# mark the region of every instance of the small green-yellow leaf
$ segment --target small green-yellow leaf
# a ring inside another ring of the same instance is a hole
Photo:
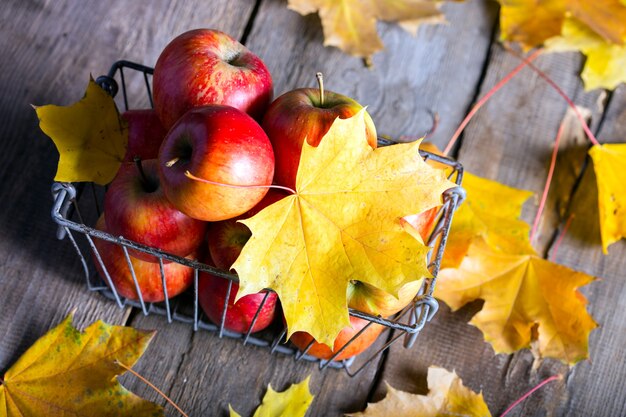
[[[608,253],[608,246],[621,239],[626,237],[626,144],[606,144],[593,146],[588,153],[592,158],[597,179],[599,212],[602,244],[604,254]]]
[[[127,125],[120,116],[112,97],[108,94],[91,79],[84,97],[79,101],[69,106],[48,105],[35,107],[40,123],[41,130],[53,140],[60,155],[55,180],[61,182],[94,182],[101,185],[105,185],[112,181],[118,170],[125,155],[128,138]]]
[[[253,417],[304,417],[314,397],[309,390],[309,384],[310,376],[301,382],[293,385],[285,391],[279,392],[274,391],[270,385],[263,399],[262,403],[256,410]],[[240,416],[229,404],[230,417],[240,417]]]

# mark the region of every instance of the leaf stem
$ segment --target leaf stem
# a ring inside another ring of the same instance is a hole
[[[317,71],[316,76],[318,83],[320,94],[320,106],[324,106],[324,91],[323,76],[322,72],[318,72]]]
[[[460,135],[477,111],[498,91],[505,85],[516,75],[542,52],[542,49],[538,49],[527,58],[525,58],[524,62],[517,66],[492,88],[475,104],[454,133],[443,152],[443,156],[447,156],[460,136]]]
[[[194,175],[187,170],[185,172],[185,176],[193,180],[209,184],[237,188],[271,188],[284,190],[293,194],[297,194],[296,191],[288,187],[273,184],[267,185],[260,184],[256,185],[239,185],[222,183],[209,180],[198,177]]]
[[[530,62],[529,58],[525,58],[509,48],[507,49],[510,53],[520,59],[525,63],[543,79],[566,101],[570,108],[574,111],[584,130],[588,138],[593,145],[600,145],[600,143],[592,132],[584,118],[584,117],[573,102],[561,88],[544,72]]]
[[[560,141],[563,133],[565,124],[562,122],[559,127],[556,137],[552,154],[551,161],[548,174],[540,202],[539,207],[534,220],[533,225],[530,236],[531,244],[534,240],[538,229],[539,224],[547,199],[557,160],[557,153],[558,155]]]
[[[559,235],[559,236],[553,247],[552,252],[550,256],[550,260],[554,261],[555,258],[558,250],[562,242],[567,231],[571,225],[572,222],[575,217],[575,213],[572,213],[567,220],[562,230]]]
[[[533,388],[517,400],[502,413],[499,417],[504,417],[514,408],[531,395],[538,390],[548,383],[555,380],[560,380],[563,378],[560,374],[558,375],[554,375],[546,379]]]
[[[115,363],[129,372],[139,379],[158,393],[162,397],[172,405],[181,415],[185,417],[189,417],[185,412],[164,393],[160,390],[153,384],[146,379],[138,373],[122,363],[118,360],[115,360]]]

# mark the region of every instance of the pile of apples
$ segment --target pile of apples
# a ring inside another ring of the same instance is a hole
[[[250,231],[237,220],[249,217],[287,195],[284,191],[268,187],[273,184],[293,189],[304,139],[316,147],[336,118],[347,118],[361,110],[362,106],[353,99],[322,89],[302,88],[288,92],[273,101],[273,85],[270,73],[260,58],[225,33],[208,29],[199,29],[184,33],[169,43],[158,58],[153,75],[154,109],[131,110],[122,114],[129,126],[128,149],[124,163],[106,192],[103,216],[97,221],[97,229],[182,257],[198,260],[228,272],[250,235]],[[108,275],[120,295],[130,299],[142,298],[145,302],[159,302],[184,292],[193,283],[193,269],[174,262],[163,261],[166,289],[162,285],[159,259],[147,253],[130,250],[128,260],[120,246],[96,238],[96,245],[106,272],[97,260],[95,263],[102,277]],[[238,285],[223,278],[202,272],[199,277],[199,302],[209,319],[221,323],[224,306],[228,304],[224,328],[242,334],[248,331],[256,314],[252,333],[271,325],[277,310],[277,296],[273,292],[248,295],[234,303]],[[411,301],[419,286],[408,287],[399,300],[368,285],[354,282],[349,291],[350,306],[375,315],[387,316],[398,311]],[[342,359],[358,354],[372,343],[383,329],[378,325],[371,325],[335,359]],[[332,354],[331,349],[315,342],[307,333],[295,333],[290,340],[301,349],[309,348],[308,353],[327,360]],[[352,316],[351,323],[337,338],[334,349],[339,349],[369,322]],[[366,114],[366,133],[370,146],[377,147],[376,130],[370,116]],[[138,289],[129,266],[129,261],[133,267]]]

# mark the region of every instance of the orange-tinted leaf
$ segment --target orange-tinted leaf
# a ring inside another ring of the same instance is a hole
[[[238,298],[270,287],[278,293],[285,315],[290,335],[297,331],[305,331],[321,343],[331,346],[336,336],[349,322],[346,295],[347,285],[352,280],[365,282],[396,296],[404,285],[429,275],[425,258],[429,248],[405,231],[399,220],[404,215],[421,212],[441,204],[441,193],[455,185],[445,178],[445,172],[429,167],[418,154],[419,142],[389,146],[372,149],[366,141],[363,115],[363,110],[350,119],[337,119],[318,147],[304,145],[296,181],[297,193],[269,206],[254,217],[242,221],[253,233],[233,266],[240,278]]]
[[[623,44],[626,39],[626,7],[618,0],[568,0],[568,10],[572,16],[582,22],[599,35],[606,41],[615,44]]]
[[[565,18],[567,0],[497,0],[501,4],[500,15],[501,35],[503,40],[506,40],[521,43],[524,47],[529,49],[540,45],[550,37],[557,36],[561,33],[561,27]]]
[[[53,140],[59,152],[60,156],[55,181],[64,182],[94,182],[101,185],[105,185],[112,181],[117,172],[126,153],[128,134],[126,123],[120,116],[114,102],[113,98],[94,82],[90,80],[84,97],[78,102],[66,107],[51,105],[40,106],[35,108],[39,118],[41,130]]]
[[[435,417],[450,416],[477,417],[490,417],[491,415],[481,393],[477,394],[464,386],[455,372],[450,372],[442,368],[430,367],[428,371],[428,381],[429,392],[426,396],[413,394],[397,390],[387,384],[387,395],[381,402],[368,404],[365,412],[350,414],[351,417]]]
[[[31,346],[6,373],[0,386],[0,417],[43,416],[96,415],[100,417],[139,416],[163,416],[162,408],[131,393],[118,383],[116,377],[126,371],[116,361],[130,367],[140,358],[154,334],[127,327],[108,325],[100,321],[91,325],[82,333],[73,327],[71,314],[59,325],[50,331]]]
[[[497,0],[501,5],[500,19],[502,36],[503,40],[519,42],[527,49],[542,45],[549,38],[561,35],[562,27],[567,18],[573,17],[588,26],[591,30],[605,41],[615,44],[623,44],[626,39],[626,8],[619,0],[599,0],[595,1],[581,0]]]
[[[441,271],[434,294],[455,310],[472,301],[479,299],[486,301],[482,309],[470,322],[479,328],[497,353],[510,353],[531,346],[536,329],[539,356],[556,358],[571,364],[588,357],[588,334],[597,326],[585,308],[586,300],[576,289],[591,282],[593,277],[529,254],[510,254],[494,252],[484,244],[473,244],[458,269],[447,268]]]
[[[626,144],[606,144],[593,146],[589,152],[593,162],[597,180],[599,209],[602,243],[604,254],[608,253],[608,246],[617,241],[626,237]]]

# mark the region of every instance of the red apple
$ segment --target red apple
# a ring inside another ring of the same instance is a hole
[[[127,111],[122,114],[122,118],[128,123],[128,145],[126,155],[124,159],[125,162],[132,162],[136,156],[143,160],[157,158],[160,146],[167,132],[162,125],[158,116],[153,109],[137,109]]]
[[[227,311],[224,324],[224,329],[239,333],[247,333],[257,312],[261,308],[251,332],[258,332],[269,326],[274,319],[276,303],[278,298],[276,293],[265,291],[245,296],[235,303],[235,297],[240,286],[234,282],[229,293]],[[221,321],[229,284],[229,280],[202,271],[199,275],[198,292],[198,298],[200,305],[207,316],[211,321],[219,325]],[[262,302],[268,294],[265,303]]]
[[[118,294],[123,297],[135,300],[139,298],[127,260],[121,247],[111,242],[95,238],[94,243],[100,255]],[[165,300],[159,263],[144,261],[130,256],[131,261],[143,300],[147,302],[159,302]],[[173,262],[163,265],[168,295],[170,299],[184,291],[193,283],[194,272],[192,268]],[[94,253],[94,262],[99,273],[103,280],[108,284],[104,271]],[[105,218],[102,214],[94,228],[106,232]],[[190,259],[195,259],[193,254],[186,257]]]
[[[257,205],[247,212],[242,215],[235,218],[217,222],[210,223],[207,231],[209,252],[214,263],[217,268],[225,270],[229,270],[239,255],[243,247],[251,236],[251,232],[248,227],[237,221],[252,217],[266,207],[286,196],[285,192],[278,189],[270,189],[266,195]]]
[[[351,339],[370,322],[356,317],[350,316],[350,325],[343,328],[335,340],[333,349],[314,340],[312,336],[305,332],[295,332],[289,340],[303,352],[312,341],[313,343],[306,353],[317,358],[328,360],[340,349],[347,344],[349,345],[333,360],[343,360],[354,356],[362,352],[372,345],[376,339],[384,329],[383,325],[372,324],[354,340],[350,342]]]
[[[232,107],[219,105],[211,105],[194,108],[181,117],[168,133],[161,147],[159,155],[159,173],[165,194],[171,203],[182,212],[194,218],[209,221],[217,221],[235,217],[251,209],[264,197],[273,178],[274,166],[273,150],[267,136],[257,122],[246,114]],[[188,177],[185,172],[192,174],[196,179]]]
[[[273,95],[273,87],[270,73],[262,60],[240,43],[223,32],[207,29],[195,29],[182,34],[170,42],[159,56],[154,71],[153,84],[155,108],[164,126],[169,129],[185,112],[194,107],[210,104],[223,104],[235,107],[260,120]]]
[[[166,198],[158,176],[158,163],[155,159],[133,163],[123,163],[107,191],[105,196],[104,209],[106,214],[107,228],[110,233],[117,236],[122,236],[130,240],[160,249],[178,256],[186,256],[195,251],[203,241],[205,235],[206,223],[192,218],[177,210]],[[130,250],[133,256],[146,261],[156,262],[158,260],[153,256],[140,251]]]
[[[322,103],[321,96],[323,89],[303,88],[288,92],[277,98],[269,107],[263,119],[262,125],[268,136],[274,148],[276,164],[275,169],[275,183],[295,189],[296,177],[302,148],[305,138],[310,146],[318,146],[321,140],[337,117],[344,119],[352,116],[360,111],[363,107],[356,101],[346,96],[329,91],[323,91],[324,98]],[[377,146],[377,138],[376,129],[370,115],[365,112],[366,132],[369,145],[374,148]]]

